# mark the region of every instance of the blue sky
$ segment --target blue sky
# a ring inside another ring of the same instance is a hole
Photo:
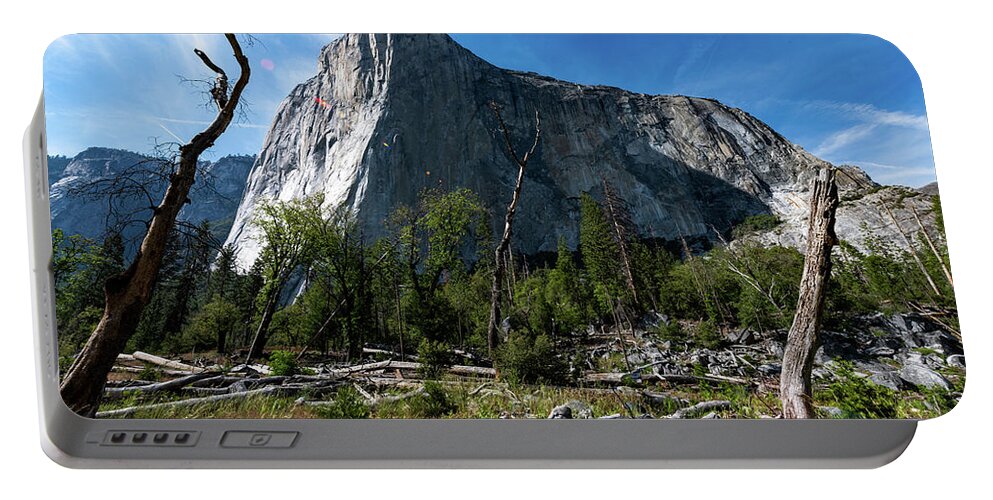
[[[879,182],[918,186],[934,180],[934,169],[921,84],[913,67],[896,47],[876,37],[853,35],[472,35],[452,35],[456,41],[497,66],[540,73],[576,83],[610,85],[638,92],[711,97],[751,113],[814,154],[835,164],[850,163],[862,166]],[[191,50],[198,46],[234,75],[237,67],[220,35],[76,35],[55,41],[45,55],[45,86],[50,152],[72,155],[89,146],[117,147],[143,152],[151,150],[155,142],[189,138],[213,117],[196,89],[180,83],[179,75],[192,78],[211,77]],[[210,153],[213,158],[232,153],[257,153],[276,107],[295,85],[315,74],[318,52],[335,35],[258,35],[258,42],[245,48],[253,66],[252,81],[247,91],[250,114],[222,137]]]

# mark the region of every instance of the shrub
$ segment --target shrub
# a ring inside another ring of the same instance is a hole
[[[724,341],[714,322],[710,320],[706,320],[699,323],[696,327],[693,338],[696,343],[701,346],[706,348],[715,349],[721,346]]]
[[[229,340],[233,338],[241,322],[241,314],[236,305],[221,299],[217,299],[203,306],[191,319],[180,335],[167,338],[163,343],[163,347],[172,352],[202,351],[218,347],[219,339],[223,338]]]
[[[688,339],[687,333],[683,327],[678,321],[671,320],[667,323],[660,323],[657,328],[657,334],[660,340],[672,342],[674,348],[676,344],[685,343]]]
[[[334,404],[330,405],[323,405],[315,407],[315,412],[320,418],[335,419],[361,419],[370,417],[370,410],[365,400],[353,386],[345,386],[338,390],[335,396]]]
[[[795,249],[780,246],[764,247],[756,245],[746,245],[733,255],[724,255],[733,264],[747,272],[763,291],[761,292],[739,277],[740,286],[736,297],[727,298],[733,304],[739,325],[762,331],[775,328],[789,327],[799,294],[799,289],[804,261],[803,255]]]
[[[424,394],[410,399],[408,406],[411,416],[415,418],[438,418],[455,412],[458,408],[454,401],[449,398],[442,385],[434,381],[426,381],[424,385]]]
[[[320,324],[314,325],[313,318],[307,316],[307,311],[301,303],[296,303],[274,312],[269,332],[271,345],[292,346],[299,346],[305,344],[316,329],[320,327]]]
[[[454,364],[454,356],[451,347],[444,342],[425,339],[421,341],[418,350],[418,355],[421,366],[419,370],[424,377],[429,378],[438,378],[450,367]]]
[[[735,226],[732,232],[734,237],[738,238],[751,233],[770,230],[780,225],[783,221],[775,215],[771,214],[760,214],[747,217],[739,224]]]
[[[61,375],[64,375],[69,369],[75,360],[75,357],[69,355],[61,354],[58,359],[59,369]],[[64,350],[61,347],[60,350]]]
[[[273,351],[269,357],[269,366],[273,375],[282,376],[287,376],[296,374],[299,372],[299,368],[293,353],[285,351]]]
[[[553,344],[547,336],[542,335],[532,338],[528,336],[519,334],[510,336],[507,342],[499,347],[496,352],[495,361],[502,377],[514,384],[560,384],[566,381],[569,373],[567,364],[556,355]]]
[[[138,380],[152,381],[152,382],[160,380],[162,376],[162,373],[157,367],[149,365],[145,365],[142,370],[142,371],[138,373]]]
[[[834,374],[838,378],[828,386],[827,392],[835,403],[844,413],[844,418],[897,418],[897,412],[898,404],[896,392],[886,387],[874,383],[867,378],[857,375],[851,362],[837,360],[837,369]]]

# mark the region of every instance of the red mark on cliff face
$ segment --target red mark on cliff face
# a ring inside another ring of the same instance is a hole
[[[329,103],[319,97],[315,97],[316,102],[320,105],[325,108],[329,108],[331,107]]]

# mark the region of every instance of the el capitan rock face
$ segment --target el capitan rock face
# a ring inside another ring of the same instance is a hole
[[[578,233],[578,198],[583,191],[602,193],[602,180],[608,180],[628,203],[633,220],[644,236],[672,239],[683,237],[717,238],[712,228],[725,230],[752,214],[774,213],[789,223],[806,219],[806,192],[818,168],[828,166],[747,113],[710,99],[635,93],[612,87],[579,85],[533,74],[500,69],[482,60],[444,35],[347,35],[323,48],[317,75],[296,87],[280,106],[249,178],[228,241],[238,246],[240,263],[247,268],[260,251],[251,222],[255,208],[262,199],[288,199],[323,192],[327,203],[343,203],[355,210],[369,240],[385,234],[384,218],[400,204],[412,204],[422,189],[467,187],[478,193],[492,213],[495,233],[511,195],[516,172],[487,104],[492,100],[503,106],[503,116],[521,149],[533,138],[535,109],[541,113],[542,139],[527,171],[512,244],[515,251],[529,253],[554,250],[560,235],[575,247]],[[839,176],[842,192],[867,190],[872,183],[861,171],[851,170],[859,184]],[[846,228],[860,228],[855,222],[839,224],[842,239],[859,239]]]

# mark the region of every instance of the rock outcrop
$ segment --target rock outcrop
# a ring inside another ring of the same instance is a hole
[[[554,250],[560,236],[573,246],[577,243],[578,198],[582,192],[602,193],[603,180],[610,182],[624,198],[641,235],[673,240],[681,237],[715,239],[714,228],[724,231],[753,214],[772,213],[789,222],[806,218],[806,193],[816,170],[829,165],[800,148],[748,113],[710,99],[669,95],[646,95],[606,86],[587,86],[494,67],[443,35],[346,35],[322,49],[317,75],[297,86],[279,107],[250,177],[227,242],[238,245],[243,267],[254,261],[260,250],[250,219],[261,199],[288,199],[322,192],[328,204],[343,203],[356,212],[368,240],[384,235],[383,219],[400,204],[412,204],[422,189],[467,187],[479,193],[492,212],[495,232],[511,194],[516,172],[487,104],[493,101],[503,106],[503,116],[522,146],[533,136],[535,110],[541,113],[542,139],[528,170],[513,239],[513,250],[528,253]],[[866,191],[872,182],[864,173],[852,167],[852,182],[843,180],[842,193]],[[855,222],[839,226],[842,239],[858,238]],[[790,244],[803,244],[791,236],[783,240]]]

